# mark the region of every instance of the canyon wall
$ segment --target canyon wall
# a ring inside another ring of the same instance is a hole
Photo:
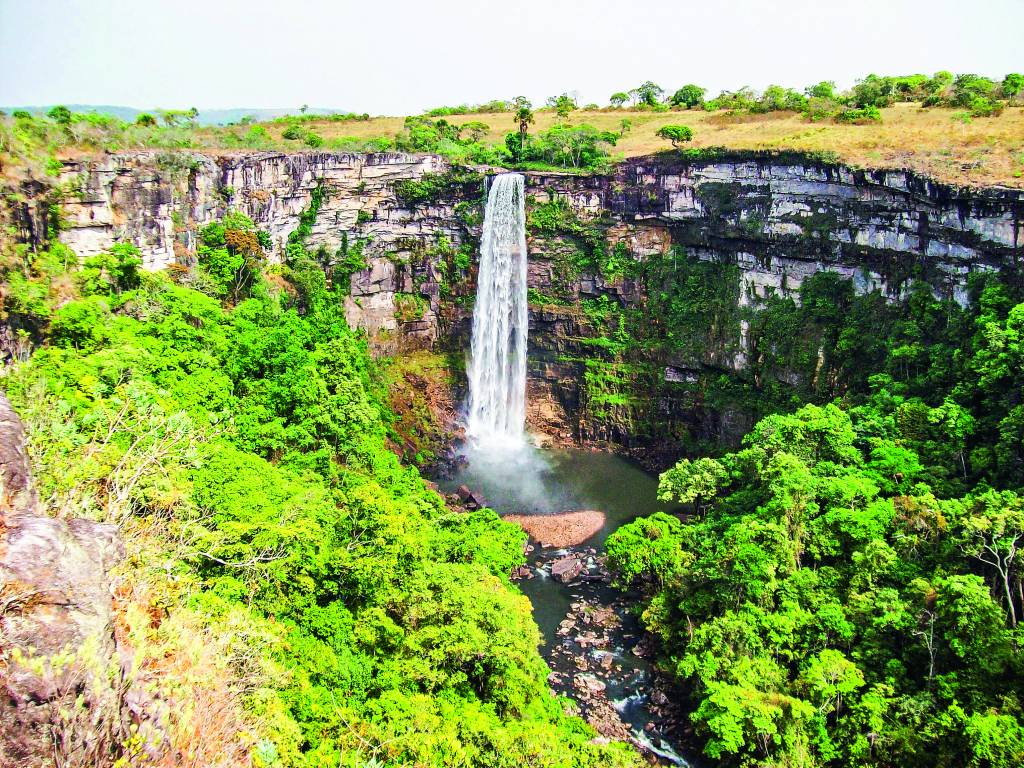
[[[810,277],[828,272],[849,281],[855,294],[877,293],[888,302],[901,302],[915,283],[927,282],[934,295],[967,304],[969,277],[975,273],[999,271],[1005,280],[1019,280],[1024,246],[1024,191],[1009,189],[959,189],[935,183],[908,172],[855,170],[798,156],[735,153],[711,160],[691,160],[672,154],[627,161],[610,176],[572,177],[556,174],[530,174],[529,189],[536,208],[551,200],[565,200],[583,221],[601,221],[608,253],[618,248],[632,260],[643,262],[671,255],[683,262],[716,265],[685,289],[693,293],[722,291],[715,272],[733,282],[729,300],[735,304],[730,327],[710,329],[696,351],[677,340],[654,353],[623,350],[608,356],[599,344],[610,336],[607,328],[597,334],[575,306],[607,296],[624,308],[646,306],[651,290],[665,290],[665,282],[655,286],[626,274],[610,277],[590,268],[566,282],[566,266],[581,243],[577,224],[536,232],[531,239],[530,286],[555,298],[535,311],[531,345],[534,421],[546,423],[548,431],[571,431],[577,438],[625,446],[643,455],[653,449],[652,465],[660,465],[678,455],[681,446],[703,443],[735,445],[759,415],[742,392],[728,393],[718,382],[722,375],[751,379],[750,369],[760,353],[749,337],[750,318],[775,297],[800,302],[800,288]],[[779,366],[768,374],[788,385],[807,384],[814,371]],[[638,315],[652,325],[660,320],[649,312]],[[818,348],[816,356],[819,367],[830,351]],[[756,380],[752,382],[756,397],[765,382]]]
[[[462,245],[467,229],[460,221],[454,205],[473,194],[458,185],[446,199],[407,209],[396,193],[396,182],[416,180],[449,169],[443,158],[395,153],[367,154],[333,153],[250,153],[213,155],[185,152],[142,152],[67,163],[60,181],[73,191],[63,199],[60,239],[84,259],[120,241],[134,242],[143,252],[144,267],[153,270],[194,262],[197,230],[234,209],[247,215],[272,237],[268,261],[281,263],[289,235],[299,226],[301,214],[311,208],[317,187],[325,192],[304,246],[321,252],[322,265],[329,270],[340,257],[338,249],[359,247],[363,251],[367,267],[354,275],[346,312],[351,324],[367,329],[385,351],[397,351],[400,342],[417,346],[434,344],[445,325],[438,290],[440,276],[429,252],[440,241],[455,247]],[[424,297],[403,314],[401,297]]]
[[[800,286],[810,277],[828,271],[850,280],[856,293],[878,292],[891,302],[903,298],[914,281],[927,281],[935,294],[966,303],[970,274],[996,270],[1016,280],[1024,247],[1024,191],[1011,188],[960,189],[938,184],[908,172],[855,170],[794,155],[746,153],[691,157],[675,153],[626,161],[604,176],[527,173],[528,206],[532,215],[554,200],[564,202],[561,224],[552,226],[532,217],[529,241],[531,419],[537,427],[569,438],[612,443],[640,451],[654,442],[679,447],[691,438],[735,443],[754,417],[740,405],[708,401],[706,381],[747,370],[752,355],[746,318],[716,332],[716,341],[696,351],[652,352],[643,357],[643,384],[616,362],[598,370],[587,364],[604,333],[583,309],[605,296],[617,308],[644,307],[651,289],[632,269],[605,270],[578,258],[583,251],[615,253],[636,264],[664,258],[729,266],[736,277],[734,301],[739,308],[756,308],[772,297],[799,299]],[[235,207],[272,235],[271,261],[280,261],[288,238],[320,188],[325,193],[306,242],[329,272],[345,250],[359,243],[366,265],[352,275],[346,313],[384,354],[437,343],[466,346],[486,170],[456,171],[435,155],[308,153],[195,154],[191,153],[137,153],[66,164],[61,239],[84,258],[124,239],[138,244],[150,269],[193,263],[197,229]],[[18,216],[27,239],[42,226],[30,200]],[[605,403],[595,397],[595,382],[621,375],[618,393],[604,385]],[[782,371],[776,377],[797,379],[802,374]]]

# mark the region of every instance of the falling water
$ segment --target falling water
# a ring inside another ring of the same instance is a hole
[[[526,277],[527,271],[524,202],[524,176],[510,173],[494,176],[486,205],[481,248],[477,295],[473,317],[471,355],[468,366],[469,392],[467,433],[478,440],[502,439],[515,442],[522,440],[525,412],[526,352],[528,326]]]

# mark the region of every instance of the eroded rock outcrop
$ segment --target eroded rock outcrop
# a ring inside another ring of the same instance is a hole
[[[123,673],[114,634],[111,588],[108,572],[125,554],[116,527],[83,520],[64,521],[40,515],[28,459],[22,424],[6,397],[0,394],[0,631],[0,764],[4,768],[60,765],[79,766],[108,764],[127,735],[122,715]]]

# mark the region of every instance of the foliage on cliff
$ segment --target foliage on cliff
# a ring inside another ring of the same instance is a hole
[[[1012,766],[1024,761],[1023,571],[1019,553],[1024,540],[1024,470],[1018,398],[1024,384],[1024,362],[1017,341],[1024,318],[1024,304],[1013,305],[1003,287],[992,281],[977,296],[973,319],[919,293],[899,332],[916,336],[922,346],[914,353],[885,336],[874,340],[899,370],[870,377],[870,392],[827,406],[808,405],[793,413],[767,416],[744,440],[742,450],[714,459],[684,460],[661,476],[662,497],[692,505],[686,522],[660,513],[622,528],[608,540],[609,559],[622,584],[643,583],[650,593],[643,621],[662,639],[662,666],[682,683],[706,754],[726,765],[793,766]],[[854,350],[852,358],[870,373],[880,364],[873,354]],[[827,298],[814,312],[843,313],[844,306]]]
[[[140,273],[136,250],[124,245],[82,266],[60,246],[36,253],[21,248],[4,262],[4,318],[46,339],[28,360],[9,367],[1,381],[29,425],[32,453],[42,497],[53,514],[117,522],[129,544],[129,564],[121,575],[120,619],[139,659],[129,682],[157,700],[166,714],[151,742],[142,731],[123,746],[126,761],[146,748],[180,765],[207,765],[230,756],[257,766],[384,765],[572,766],[630,764],[631,752],[592,744],[593,732],[550,695],[528,602],[507,581],[508,570],[522,562],[523,533],[488,511],[455,513],[387,448],[389,415],[383,377],[362,339],[344,324],[340,296],[313,282],[275,292],[260,270],[260,232],[237,213],[203,233],[199,267],[170,275]],[[222,653],[216,663],[203,647]]]

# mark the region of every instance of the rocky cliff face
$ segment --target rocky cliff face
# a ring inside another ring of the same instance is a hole
[[[233,209],[243,212],[270,234],[273,244],[270,261],[281,261],[289,234],[298,227],[301,213],[310,209],[317,187],[325,192],[305,246],[322,250],[324,267],[329,269],[339,257],[339,249],[361,248],[367,267],[353,276],[351,297],[345,306],[350,323],[366,329],[384,351],[395,351],[401,345],[431,345],[445,327],[440,298],[439,242],[445,250],[457,249],[470,237],[454,206],[461,201],[479,202],[457,182],[428,205],[406,206],[395,185],[448,171],[448,164],[439,157],[398,154],[259,153],[213,156],[191,153],[141,152],[67,164],[60,181],[75,191],[62,201],[61,239],[84,259],[120,241],[132,241],[144,252],[144,267],[154,270],[192,261],[197,230]],[[20,218],[27,223],[39,218],[28,213]]]
[[[734,303],[749,308],[772,296],[796,298],[805,279],[827,270],[849,279],[858,293],[879,291],[893,301],[904,295],[913,280],[926,280],[936,293],[965,302],[968,275],[996,269],[1016,276],[1024,242],[1024,191],[1007,189],[963,190],[934,183],[907,172],[854,170],[798,157],[745,153],[698,160],[672,154],[623,162],[611,175],[583,177],[530,172],[527,183],[532,210],[551,200],[565,201],[567,215],[599,236],[603,250],[635,263],[675,254],[686,261],[729,265],[738,275]],[[346,309],[350,322],[364,328],[383,353],[446,342],[465,344],[475,274],[472,264],[481,218],[483,177],[455,174],[441,157],[394,154],[356,155],[313,152],[300,154],[261,153],[218,156],[141,153],[67,165],[63,180],[78,191],[65,199],[63,240],[83,258],[125,238],[141,246],[149,269],[191,260],[196,228],[236,207],[271,233],[276,260],[319,186],[326,193],[305,246],[319,250],[329,271],[338,251],[360,245],[367,265],[353,275]],[[532,420],[549,431],[632,446],[651,440],[651,424],[675,442],[689,435],[732,442],[751,421],[743,410],[704,404],[696,386],[703,375],[743,371],[752,355],[746,324],[716,330],[716,339],[697,354],[648,357],[644,402],[625,403],[618,395],[598,410],[587,387],[595,375],[616,376],[614,369],[596,373],[587,368],[589,325],[579,302],[604,297],[620,308],[642,306],[648,299],[644,285],[625,270],[610,271],[579,263],[580,231],[534,224],[530,234]],[[39,217],[27,209],[19,218],[28,230]]]
[[[675,244],[685,246],[691,259],[731,259],[742,269],[745,298],[770,292],[796,295],[805,276],[827,269],[850,277],[861,292],[878,289],[896,298],[912,277],[925,278],[940,292],[949,292],[964,301],[966,276],[970,271],[1016,268],[1024,242],[1024,191],[1007,189],[966,190],[944,186],[903,171],[863,171],[801,160],[749,155],[732,161],[693,161],[661,156],[622,163],[614,176],[578,178],[532,174],[529,185],[539,201],[552,194],[568,198],[575,209],[596,216],[606,214],[620,226],[610,232],[614,240],[626,240],[631,253],[640,258]]]
[[[965,305],[970,274],[998,270],[1011,279],[1020,279],[1019,262],[1024,253],[1024,191],[1005,189],[967,190],[940,185],[906,172],[856,170],[807,160],[747,153],[727,159],[690,162],[676,155],[639,159],[619,165],[614,175],[591,177],[531,174],[528,187],[536,208],[551,200],[566,201],[580,222],[599,222],[608,253],[620,252],[633,261],[643,262],[664,257],[708,264],[735,281],[730,299],[746,318],[773,297],[799,300],[801,285],[810,277],[827,271],[849,281],[858,295],[878,291],[891,302],[904,298],[914,281],[926,281],[935,293]],[[616,277],[586,267],[577,276],[567,265],[581,246],[578,222],[535,231],[530,242],[530,287],[559,300],[536,307],[531,316],[532,418],[550,431],[572,432],[577,438],[611,442],[641,452],[662,442],[669,456],[692,439],[735,444],[754,422],[753,411],[732,402],[709,402],[707,380],[746,371],[758,350],[752,347],[747,319],[739,319],[733,328],[709,328],[701,349],[640,356],[640,365],[596,365],[592,324],[573,307],[608,297],[615,307],[643,307],[650,298],[643,282],[631,278],[629,268]],[[798,385],[802,372],[784,369],[773,374],[787,384]],[[693,290],[710,294],[719,287],[704,279]],[[818,349],[819,365],[829,350]]]
[[[38,498],[33,486],[21,421],[4,395],[0,392],[0,688],[0,766],[101,765],[112,763],[112,756],[128,734],[124,711],[125,673],[115,637],[111,584],[108,572],[125,554],[115,526],[80,519],[65,521],[44,516],[38,508]]]

